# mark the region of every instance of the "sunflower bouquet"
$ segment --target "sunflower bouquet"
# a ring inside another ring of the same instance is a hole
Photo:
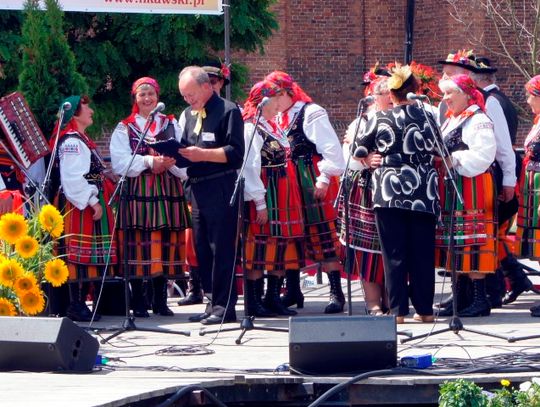
[[[35,211],[26,218],[22,215],[14,212],[6,213],[0,217],[0,316],[35,315],[43,311],[45,307],[45,296],[41,288],[41,283],[48,282],[54,287],[58,287],[66,282],[68,275],[68,269],[64,261],[54,255],[54,247],[57,240],[62,234],[64,226],[63,217],[53,205],[44,205],[39,211]]]

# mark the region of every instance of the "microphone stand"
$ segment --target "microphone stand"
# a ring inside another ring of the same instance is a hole
[[[357,140],[360,126],[366,105],[362,99],[357,108],[357,123],[356,123],[354,136],[351,144],[349,147],[349,153],[342,179],[334,204],[334,208],[337,208],[341,196],[343,196],[344,219],[345,231],[345,269],[347,277],[347,287],[348,315],[352,317],[352,284],[351,280],[352,274],[352,251],[350,247],[350,201],[351,179],[349,175],[349,170],[351,159],[351,157],[354,153],[353,149]]]
[[[113,193],[108,203],[109,207],[112,204],[116,195],[120,194],[120,202],[119,209],[121,213],[125,236],[123,240],[123,256],[122,263],[124,283],[125,318],[121,327],[117,328],[94,328],[97,330],[111,331],[113,330],[117,331],[99,342],[104,344],[123,333],[129,331],[155,332],[158,333],[177,334],[186,336],[190,336],[190,331],[174,331],[158,328],[143,328],[135,326],[135,317],[131,315],[130,310],[129,270],[128,255],[128,244],[126,236],[128,232],[127,224],[127,213],[126,209],[127,201],[127,188],[126,181],[127,175],[133,163],[138,150],[146,136],[153,121],[154,123],[156,111],[149,115],[149,117],[132,155],[127,167],[119,180]],[[96,308],[99,306],[96,303]]]
[[[428,117],[424,104],[419,100],[416,102],[421,109],[430,129],[435,142],[436,149],[442,159],[446,172],[445,183],[446,189],[451,188],[452,191],[450,205],[449,240],[450,265],[451,277],[452,305],[452,316],[449,322],[449,327],[424,334],[404,338],[399,342],[404,343],[413,340],[423,338],[451,331],[457,335],[461,330],[482,335],[502,339],[508,339],[500,335],[465,327],[457,315],[457,274],[455,260],[454,218],[453,213],[456,210],[456,197],[462,205],[464,201],[455,181],[455,176],[454,169],[449,167],[446,158],[451,156],[442,139],[439,140],[440,132],[435,132],[431,122]]]
[[[235,182],[235,186],[229,204],[232,208],[239,199],[238,210],[238,217],[240,226],[237,230],[238,235],[237,238],[240,242],[242,262],[242,279],[244,290],[244,316],[239,327],[223,328],[211,331],[203,328],[199,331],[199,335],[203,336],[208,333],[236,331],[241,329],[241,333],[235,341],[237,345],[242,344],[242,339],[246,332],[252,330],[257,330],[277,332],[288,332],[288,328],[259,327],[255,327],[253,322],[256,316],[249,315],[249,296],[246,295],[247,280],[246,265],[246,241],[247,227],[244,220],[244,184],[245,182],[244,173],[247,162],[247,159],[244,159]],[[247,158],[252,147],[253,142],[262,113],[262,106],[258,107],[255,123],[246,152],[245,157]]]
[[[59,123],[57,131],[55,135],[54,145],[51,154],[42,186],[41,187],[42,195],[45,196],[49,195],[50,179],[53,167],[56,159],[57,151],[57,147],[60,133],[65,115],[65,110],[63,105],[60,109],[58,123]]]

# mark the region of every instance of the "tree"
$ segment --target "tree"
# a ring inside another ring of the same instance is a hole
[[[506,59],[527,80],[539,73],[540,67],[540,0],[445,0],[451,7],[451,16],[466,27],[466,32],[470,34],[469,40],[474,47],[483,47],[492,54]],[[470,16],[479,15],[479,11],[486,17],[490,29],[483,29],[479,31],[475,29],[476,20]],[[486,32],[495,34],[495,43],[488,42],[485,37]]]
[[[22,28],[22,39],[21,43],[23,48],[22,63],[22,68],[19,78],[19,90],[23,93],[43,132],[48,135],[53,131],[55,115],[61,102],[66,96],[88,93],[88,87],[83,76],[77,72],[75,58],[67,42],[63,28],[63,14],[56,0],[45,0],[46,12],[39,11],[39,2],[35,0],[29,0],[25,6],[25,16]]]
[[[203,64],[209,60],[219,58],[223,49],[223,18],[218,16],[196,15],[163,15],[84,13],[69,13],[65,14],[65,31],[69,45],[75,56],[77,69],[87,80],[90,95],[95,106],[94,125],[89,130],[98,134],[109,129],[129,113],[131,104],[129,92],[133,81],[139,77],[147,75],[155,77],[162,87],[161,99],[166,104],[168,113],[178,114],[184,105],[177,88],[178,72],[185,66],[193,64]],[[277,20],[269,9],[276,0],[235,0],[231,5],[231,49],[251,52],[262,52],[264,43],[278,27]],[[232,67],[233,99],[242,99],[245,95],[242,90],[247,77],[247,68],[234,62]],[[17,19],[13,18],[0,26],[0,58],[8,38],[4,36],[10,32],[15,33],[20,30]],[[4,71],[17,71],[21,58],[16,52],[16,37],[9,47],[9,53],[16,56],[4,64]],[[0,91],[10,90],[11,86],[0,82]],[[6,18],[0,12],[0,24]],[[34,45],[39,49],[40,43]]]

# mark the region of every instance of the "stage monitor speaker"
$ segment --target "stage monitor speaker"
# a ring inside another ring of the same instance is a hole
[[[0,370],[4,371],[19,370],[39,372],[51,371],[58,372],[87,372],[93,369],[99,347],[98,341],[68,318],[14,317],[0,317]]]
[[[311,317],[291,317],[289,323],[289,362],[291,373],[316,375],[335,374],[349,374],[396,367],[397,361],[397,338],[395,316],[313,316]]]

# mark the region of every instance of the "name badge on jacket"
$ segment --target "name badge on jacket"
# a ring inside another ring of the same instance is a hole
[[[215,142],[215,134],[210,132],[202,132],[202,141],[205,142]]]

